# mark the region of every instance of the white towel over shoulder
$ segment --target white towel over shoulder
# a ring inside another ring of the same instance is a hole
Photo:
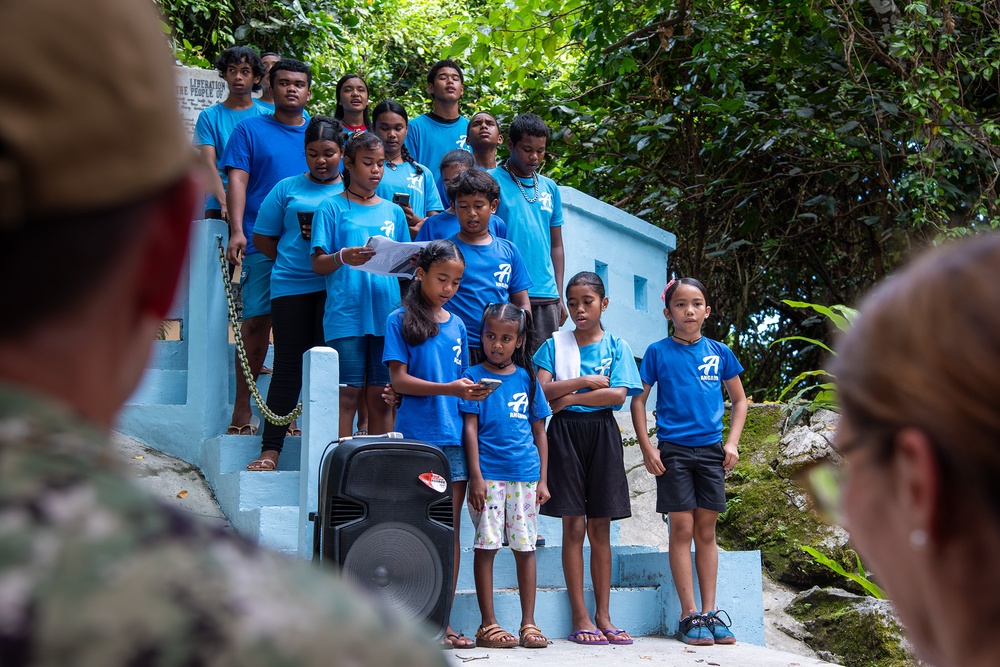
[[[552,336],[555,348],[555,359],[554,364],[555,368],[554,379],[558,381],[579,378],[581,374],[581,360],[579,347],[573,331],[566,331],[560,330],[554,332]]]

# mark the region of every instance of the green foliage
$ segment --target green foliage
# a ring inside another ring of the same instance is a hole
[[[744,385],[758,399],[774,399],[797,375],[820,367],[825,349],[811,344],[790,357],[770,342],[793,335],[825,341],[826,323],[784,302],[849,303],[895,269],[912,251],[937,239],[1000,226],[1000,10],[996,1],[914,0],[877,16],[871,3],[842,0],[751,0],[744,2],[669,0],[629,3],[612,0],[474,0],[470,2],[415,0],[246,0],[159,0],[175,37],[175,52],[182,61],[196,64],[235,40],[311,61],[317,74],[313,108],[332,110],[332,83],[348,70],[367,77],[374,101],[396,96],[414,116],[428,107],[423,81],[428,65],[442,56],[453,56],[466,67],[465,111],[489,109],[506,124],[517,111],[535,110],[554,128],[546,174],[676,233],[679,245],[669,261],[676,274],[696,276],[709,287],[713,312],[704,329],[708,337],[728,339],[745,367]]]
[[[868,579],[866,571],[861,562],[860,557],[855,554],[857,572],[849,572],[837,561],[830,558],[815,548],[805,545],[800,545],[801,549],[811,556],[821,565],[828,568],[839,575],[849,579],[862,587],[869,596],[879,599],[887,599],[884,591],[877,585]]]

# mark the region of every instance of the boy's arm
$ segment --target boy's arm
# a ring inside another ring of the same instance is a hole
[[[623,404],[626,400],[628,391],[626,387],[606,387],[584,392],[569,394],[549,402],[553,412],[557,411],[556,405],[561,409],[571,405],[576,405],[594,407],[610,406]]]
[[[550,253],[552,261],[559,298],[561,313],[559,323],[560,327],[565,323],[569,315],[565,303],[563,288],[564,266],[564,250],[562,232],[562,226],[550,227],[550,238],[551,242]]]
[[[227,258],[229,262],[237,265],[241,264],[241,256],[246,251],[247,240],[243,232],[242,223],[245,210],[246,192],[249,180],[249,172],[236,168],[229,168],[228,172],[229,180],[229,188],[225,195],[225,200],[228,206],[230,237],[227,249]]]
[[[725,455],[724,466],[727,470],[732,470],[739,460],[738,447],[739,440],[746,420],[748,409],[748,401],[740,377],[737,375],[724,382],[731,401],[731,413],[730,432],[724,446]]]
[[[206,175],[209,192],[220,202],[222,218],[224,220],[228,220],[228,210],[225,189],[220,175],[218,171],[217,160],[218,154],[214,145],[200,145],[198,147]]]
[[[486,485],[481,473],[478,448],[478,414],[468,413],[462,413],[463,419],[463,445],[465,450],[467,471],[469,476],[468,489],[468,496],[469,502],[476,511],[482,511],[485,504]]]
[[[652,446],[648,436],[648,430],[646,406],[651,386],[643,382],[643,393],[633,396],[631,401],[630,409],[634,430],[643,455],[644,464],[648,472],[656,476],[662,475],[665,471],[658,449]]]
[[[527,290],[522,290],[509,295],[510,304],[511,303],[527,313],[530,318],[531,312],[530,300],[528,296]]]
[[[544,504],[551,496],[547,486],[547,453],[548,447],[544,419],[539,419],[531,423],[532,432],[535,445],[538,450],[540,462],[540,476],[536,491],[536,494],[539,504]]]

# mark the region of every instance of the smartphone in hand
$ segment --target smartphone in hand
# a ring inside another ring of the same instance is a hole
[[[410,202],[410,197],[409,193],[402,193],[398,192],[393,194],[392,202],[400,206],[409,206]]]

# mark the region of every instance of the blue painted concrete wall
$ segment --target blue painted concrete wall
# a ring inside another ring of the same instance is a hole
[[[666,279],[669,255],[676,247],[675,235],[572,188],[560,187],[564,212],[565,281],[580,271],[595,271],[604,280],[610,305],[601,319],[606,329],[626,339],[637,357],[642,357],[648,345],[665,337],[666,329],[660,298]],[[563,328],[572,328],[572,323],[568,322]]]

